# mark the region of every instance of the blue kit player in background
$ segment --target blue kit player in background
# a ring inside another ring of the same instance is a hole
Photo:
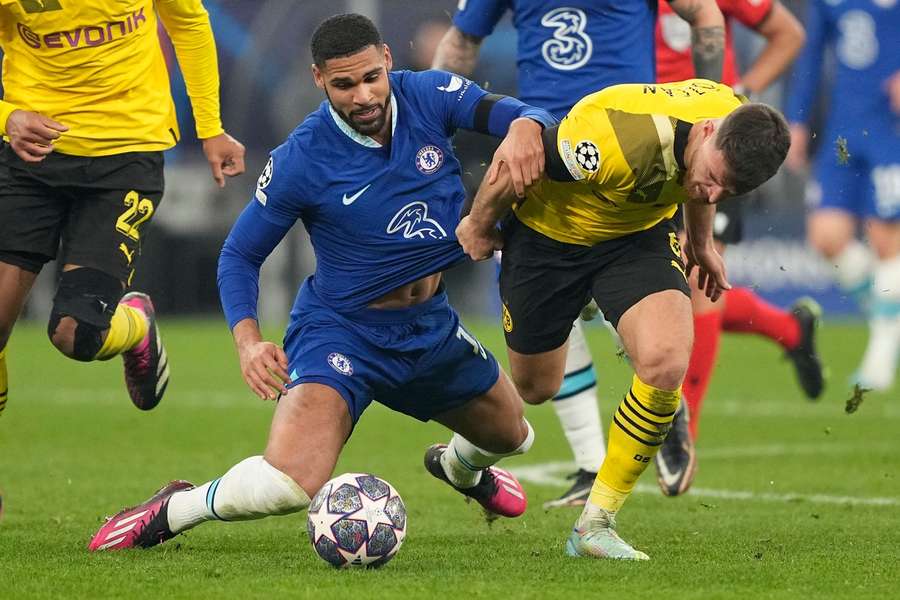
[[[438,47],[433,67],[468,76],[474,71],[482,39],[490,34],[507,11],[511,11],[514,25],[518,33],[518,77],[519,97],[526,103],[544,108],[561,120],[578,100],[608,86],[625,83],[656,82],[655,46],[654,41],[657,4],[643,0],[460,0],[453,24]],[[573,453],[577,471],[571,475],[574,484],[557,499],[546,503],[544,508],[584,505],[605,455],[605,446],[596,393],[596,374],[580,321],[575,321],[569,338],[564,380],[552,403]],[[691,24],[692,54],[697,77],[719,81],[722,75],[724,55],[724,20],[715,0],[673,0],[670,4],[674,11]],[[549,400],[539,391],[519,388],[524,400],[532,405]],[[685,432],[679,438],[691,445],[682,411],[674,423]],[[597,315],[594,302],[582,314],[588,319]],[[513,381],[520,380],[513,370]]]
[[[864,387],[885,391],[893,385],[900,348],[900,4],[895,0],[849,0],[839,1],[809,0],[805,23],[809,40],[796,65],[786,115],[792,125],[792,144],[787,164],[796,170],[805,170],[810,136],[809,123],[816,103],[827,49],[833,49],[836,60],[834,78],[825,94],[829,107],[823,130],[815,132],[820,143],[807,187],[807,203],[811,210],[808,220],[808,238],[812,246],[836,267],[837,283],[870,312],[870,339],[855,379]],[[859,224],[864,224],[868,247],[856,239],[856,231]]]
[[[465,259],[455,235],[465,195],[450,137],[458,127],[506,137],[498,151],[526,181],[540,177],[544,158],[539,134],[555,120],[545,111],[487,92],[461,77],[444,72],[391,72],[392,56],[373,23],[361,15],[333,16],[318,27],[311,41],[315,82],[329,97],[272,154],[253,198],[227,237],[219,263],[219,287],[224,310],[235,339],[245,382],[263,399],[280,393],[265,454],[241,461],[222,476],[198,487],[183,481],[172,482],[147,501],[110,519],[92,539],[90,550],[154,546],[204,521],[252,519],[300,511],[332,473],[339,454],[364,410],[374,400],[423,421],[433,419],[456,432],[448,446],[434,445],[424,455],[428,471],[495,514],[518,517],[526,508],[525,492],[512,474],[492,466],[503,457],[527,452],[535,435],[523,415],[523,402],[493,356],[462,326],[442,287],[441,271]],[[256,317],[259,267],[298,219],[309,231],[317,259],[316,271],[299,290],[284,340],[284,349],[262,339]]]

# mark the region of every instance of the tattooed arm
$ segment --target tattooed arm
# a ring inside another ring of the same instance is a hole
[[[724,18],[715,0],[670,0],[670,4],[673,10],[691,25],[692,35],[692,54],[696,77],[708,79],[715,81],[721,81],[723,68],[725,39]]]
[[[483,38],[470,35],[462,32],[455,26],[451,26],[441,41],[436,51],[432,66],[431,68],[445,70],[465,76],[470,76],[474,70],[476,65],[481,43]]]

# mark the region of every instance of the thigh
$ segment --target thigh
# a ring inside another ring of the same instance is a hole
[[[622,316],[617,327],[626,351],[632,362],[638,377],[652,385],[648,374],[658,369],[662,363],[673,364],[686,370],[693,342],[693,320],[690,299],[678,290],[665,290],[647,296],[629,308]]]
[[[4,348],[12,331],[14,325],[23,307],[28,294],[36,278],[36,274],[17,266],[5,263],[0,260],[0,351]]]
[[[69,200],[61,189],[53,186],[47,179],[57,172],[65,172],[67,157],[52,154],[43,161],[34,165],[22,161],[7,144],[0,143],[0,225],[0,260],[37,273],[44,264],[56,256],[63,224],[66,220],[69,208]]]
[[[340,393],[330,386],[313,383],[305,383],[294,387],[278,401],[272,423],[264,457],[271,465],[290,476],[312,497],[331,476],[342,448],[350,434],[353,425],[347,405]]]
[[[572,324],[590,298],[591,275],[595,266],[585,258],[590,256],[590,248],[558,242],[530,229],[513,217],[504,227],[504,246],[501,262],[500,289],[503,306],[502,322],[508,347],[520,354],[539,354],[562,347],[571,332]]]
[[[418,321],[415,328],[416,346],[422,350],[409,353],[409,361],[396,359],[381,362],[385,365],[390,365],[394,373],[385,373],[375,384],[374,394],[376,401],[392,409],[422,421],[433,419],[438,415],[467,404],[473,399],[487,393],[496,384],[500,369],[496,359],[460,321],[457,313],[447,305]]]
[[[141,253],[142,241],[162,199],[164,185],[162,152],[135,152],[90,159],[82,179],[72,185],[72,194],[76,196],[62,236],[63,263],[94,268],[114,276],[126,284],[130,284],[136,262]]]
[[[618,329],[618,321],[628,310],[645,298],[656,293],[669,290],[680,292],[687,299],[690,295],[680,246],[674,224],[670,219],[647,230],[603,243],[608,261],[593,279],[593,295],[605,318]]]
[[[353,426],[358,421],[364,411],[372,401],[373,395],[372,382],[373,376],[371,365],[382,368],[379,360],[367,348],[367,344],[339,324],[323,319],[317,322],[313,315],[306,315],[306,322],[290,326],[284,340],[284,348],[288,361],[288,371],[291,381],[287,387],[291,389],[306,384],[319,384],[335,390],[345,403]]]
[[[523,419],[523,404],[514,386],[506,374],[500,371],[493,386],[483,394],[473,398],[465,404],[436,415],[434,419],[479,447],[490,452],[503,453],[519,444],[527,432]]]

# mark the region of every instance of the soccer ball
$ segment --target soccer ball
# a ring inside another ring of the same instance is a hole
[[[402,544],[407,530],[407,518],[405,506],[397,491],[387,482],[371,474],[347,473],[334,478],[327,482],[313,498],[308,511],[307,530],[314,549],[321,558],[336,567],[375,567],[383,565],[393,558]]]

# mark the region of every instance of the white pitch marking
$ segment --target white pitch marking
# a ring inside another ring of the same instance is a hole
[[[874,497],[840,496],[823,494],[789,493],[781,494],[743,490],[732,490],[692,487],[688,493],[690,496],[722,499],[727,500],[747,500],[786,503],[800,501],[821,504],[845,504],[879,506],[900,506],[900,498],[892,497]],[[520,480],[540,485],[564,487],[571,483],[556,474],[573,470],[573,464],[566,462],[549,462],[533,465],[520,466],[510,469]],[[648,484],[638,484],[634,491],[639,493],[662,494],[657,486]]]

